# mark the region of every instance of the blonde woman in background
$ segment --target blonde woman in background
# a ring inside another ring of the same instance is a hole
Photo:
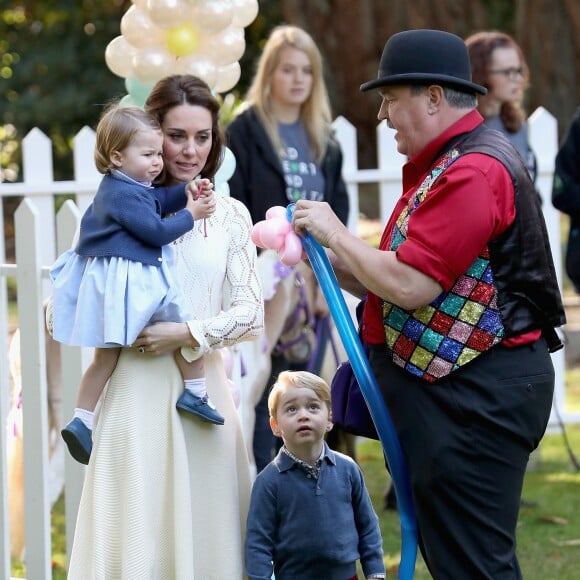
[[[226,129],[228,145],[236,157],[236,169],[229,183],[231,196],[241,201],[248,209],[254,223],[263,220],[268,209],[273,206],[285,206],[300,199],[328,202],[343,224],[348,222],[349,202],[346,187],[342,177],[342,152],[331,128],[332,114],[324,79],[322,55],[312,37],[304,30],[295,26],[283,25],[273,29],[258,60],[256,72],[239,114]],[[256,409],[256,426],[254,440],[254,454],[259,472],[272,458],[276,443],[268,424],[267,385],[271,385],[279,373],[291,366],[283,356],[273,356],[272,361],[272,378],[264,384],[262,398]],[[270,279],[263,279],[266,325],[273,314],[269,309],[268,299],[273,296],[280,271],[286,268],[280,264],[281,268],[273,270]],[[323,317],[329,312],[321,292],[318,288],[315,313]]]

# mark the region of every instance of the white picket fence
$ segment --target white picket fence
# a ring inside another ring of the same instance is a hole
[[[46,580],[52,577],[51,567],[48,435],[46,366],[44,354],[44,323],[42,301],[50,292],[47,271],[57,255],[69,247],[80,216],[91,201],[100,179],[93,162],[94,131],[84,127],[74,139],[74,181],[55,181],[53,177],[52,143],[39,129],[34,129],[22,140],[23,162],[23,183],[0,183],[0,196],[25,196],[15,215],[16,264],[5,264],[5,236],[0,236],[0,370],[0,522],[0,579],[10,578],[10,531],[8,522],[7,465],[7,448],[11,435],[7,421],[10,404],[10,379],[8,369],[8,326],[6,280],[14,276],[18,287],[18,313],[22,348],[21,353],[23,390],[24,478],[27,577],[36,580]],[[374,169],[358,169],[356,128],[340,117],[333,123],[344,154],[344,177],[347,184],[351,206],[350,230],[356,231],[359,213],[359,185],[377,183],[380,202],[380,219],[384,223],[400,193],[402,156],[397,152],[392,131],[381,124],[377,127],[378,167]],[[557,148],[557,126],[555,118],[542,107],[529,118],[530,140],[538,158],[538,187],[544,201],[543,206],[559,280],[561,286],[560,218],[550,201],[554,159]],[[79,380],[85,366],[87,353],[75,348],[63,347],[63,390],[62,413],[70,417]],[[67,455],[64,472],[66,495],[67,545],[70,550],[84,469]],[[554,402],[564,422],[580,422],[580,416],[567,411],[565,403],[564,374],[565,370],[564,355],[562,351],[552,355],[556,371],[556,390]],[[74,194],[77,203],[67,202],[57,217],[54,213],[54,195],[63,193]],[[550,425],[557,426],[558,422],[555,414]],[[0,223],[4,222],[0,203]]]

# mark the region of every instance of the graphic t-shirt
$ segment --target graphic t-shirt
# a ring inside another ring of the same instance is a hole
[[[286,194],[289,201],[294,202],[300,199],[306,199],[316,201],[324,201],[324,177],[309,147],[307,135],[301,123],[298,121],[291,124],[278,123],[278,128],[283,147],[280,152],[286,183]]]

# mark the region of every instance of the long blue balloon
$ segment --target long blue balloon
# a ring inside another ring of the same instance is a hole
[[[417,554],[418,538],[416,517],[411,492],[411,487],[405,460],[395,429],[383,398],[362,346],[357,332],[329,260],[323,248],[308,232],[301,240],[306,253],[328,304],[354,373],[378,433],[396,492],[400,520],[402,544],[398,578],[402,580],[413,579]],[[291,203],[287,208],[287,219],[292,221],[295,204]]]

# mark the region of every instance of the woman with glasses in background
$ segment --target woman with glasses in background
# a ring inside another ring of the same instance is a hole
[[[482,31],[469,36],[465,41],[468,48],[472,71],[472,81],[488,89],[487,95],[478,95],[478,110],[484,118],[486,125],[503,133],[510,141],[522,158],[534,183],[536,178],[536,158],[529,145],[526,118],[523,103],[525,91],[530,85],[529,69],[522,50],[512,37],[504,33],[496,31]]]

